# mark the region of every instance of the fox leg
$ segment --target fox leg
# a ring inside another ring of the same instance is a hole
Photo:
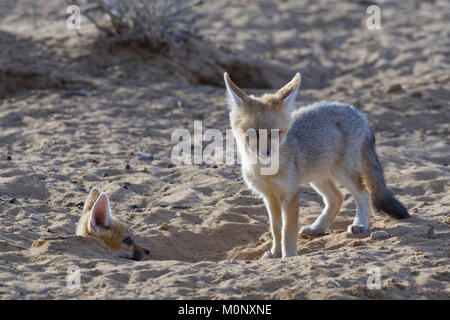
[[[355,200],[357,208],[356,214],[352,224],[348,226],[347,232],[354,234],[362,233],[367,231],[369,226],[370,210],[371,210],[369,193],[367,191],[362,180],[362,177],[360,173],[353,173],[351,174],[345,171],[339,171],[338,174],[338,179],[347,190],[351,193]]]
[[[270,258],[281,257],[281,230],[282,226],[281,209],[280,205],[278,201],[275,197],[271,196],[264,196],[264,202],[268,211],[271,229],[272,239],[272,249],[264,254],[263,258]]]
[[[324,234],[327,228],[331,223],[339,212],[341,206],[343,201],[343,197],[341,193],[332,180],[324,180],[311,183],[311,185],[323,198],[324,203],[325,207],[320,215],[313,224],[301,228],[299,233],[301,234],[320,235]]]
[[[282,256],[283,258],[292,256],[296,256],[298,254],[297,247],[298,223],[299,197],[298,193],[295,196],[285,199],[281,202],[282,216]]]

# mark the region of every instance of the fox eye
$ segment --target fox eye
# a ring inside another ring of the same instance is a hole
[[[132,238],[128,237],[124,239],[123,242],[124,243],[128,245],[132,244],[131,243],[131,239]]]

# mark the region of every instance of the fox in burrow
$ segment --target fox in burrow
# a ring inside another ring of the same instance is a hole
[[[409,213],[387,188],[383,175],[383,170],[375,150],[375,139],[374,134],[365,116],[351,105],[336,101],[322,101],[294,110],[295,103],[302,77],[298,72],[293,79],[277,92],[258,97],[247,94],[231,81],[230,77],[225,72],[224,77],[230,114],[231,127],[241,159],[242,175],[248,186],[263,198],[269,214],[272,239],[272,247],[262,258],[297,256],[297,234],[322,235],[338,213],[344,198],[335,183],[341,183],[352,195],[357,205],[356,214],[352,224],[348,226],[347,232],[354,234],[366,232],[369,228],[370,204],[376,209],[398,219],[409,218]],[[325,206],[322,212],[315,222],[298,230],[298,217],[300,184],[310,184],[323,198]],[[256,154],[257,161],[277,154],[278,170],[272,174],[261,174],[262,162],[249,160]],[[256,148],[250,148],[249,137],[257,139]],[[274,136],[278,141],[272,148]],[[266,138],[257,132],[266,132]]]
[[[120,257],[138,261],[143,259],[145,255],[149,255],[150,251],[140,246],[135,243],[127,226],[122,222],[112,216],[110,206],[108,194],[101,192],[96,188],[92,188],[85,202],[82,215],[77,225],[76,234],[80,236],[92,236],[100,239]]]

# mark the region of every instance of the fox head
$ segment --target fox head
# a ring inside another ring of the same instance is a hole
[[[77,229],[77,235],[92,236],[103,240],[105,244],[115,251],[119,257],[135,260],[142,260],[144,256],[150,254],[149,250],[136,244],[131,233],[125,224],[112,216],[109,201],[108,194],[100,192],[97,188],[93,188],[90,192],[84,205],[83,214],[79,222]]]
[[[290,126],[290,120],[292,111],[294,110],[295,102],[301,82],[301,76],[298,72],[293,79],[282,88],[273,94],[266,94],[260,97],[256,97],[252,95],[248,95],[235,84],[231,80],[227,73],[224,73],[227,95],[227,103],[230,110],[230,119],[232,131],[238,143],[250,152],[255,151],[260,156],[270,156],[271,150],[271,139],[278,139],[278,145],[281,146],[284,142]],[[248,148],[251,139],[256,142],[256,149]]]

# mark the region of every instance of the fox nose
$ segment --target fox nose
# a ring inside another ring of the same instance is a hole
[[[145,254],[148,255],[150,254],[150,250],[146,248],[143,248]]]

